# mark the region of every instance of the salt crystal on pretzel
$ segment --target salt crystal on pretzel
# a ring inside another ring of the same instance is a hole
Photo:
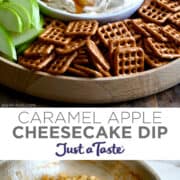
[[[73,21],[69,23],[65,32],[65,34],[69,36],[69,35],[72,36],[76,35],[85,36],[83,35],[87,36],[90,36],[95,35],[99,25],[98,21],[94,20],[80,20],[78,21]]]
[[[162,24],[165,23],[166,20],[171,16],[171,12],[170,11],[159,4],[158,4],[156,0],[148,0],[150,1],[146,1],[139,10],[140,11],[138,11],[141,16],[141,17],[145,18],[145,19],[158,24]]]

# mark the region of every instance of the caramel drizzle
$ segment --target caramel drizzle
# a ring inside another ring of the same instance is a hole
[[[80,4],[79,4],[78,0],[74,0],[76,10],[76,14],[77,12],[78,14],[83,12],[84,6]]]
[[[82,0],[77,0],[73,0],[75,4],[76,12],[77,14],[82,13],[85,6],[93,6],[94,5],[94,1],[92,1],[92,2],[87,0],[83,0],[85,2],[82,2]]]

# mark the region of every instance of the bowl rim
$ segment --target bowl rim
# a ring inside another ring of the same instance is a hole
[[[132,3],[127,4],[127,5],[122,8],[123,7],[116,8],[113,12],[113,10],[108,12],[96,13],[88,13],[76,14],[68,12],[64,10],[58,9],[56,9],[47,5],[46,3],[41,0],[38,0],[39,6],[45,8],[50,12],[61,15],[62,16],[69,18],[80,19],[96,19],[100,20],[112,18],[121,14],[124,14],[132,9],[136,7],[139,8],[142,4],[145,1],[143,0],[135,0],[137,1],[132,0]]]

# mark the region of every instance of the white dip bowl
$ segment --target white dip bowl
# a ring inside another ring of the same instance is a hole
[[[74,20],[78,20],[80,19],[82,20],[95,19],[103,23],[107,22],[120,20],[128,18],[136,12],[137,10],[142,4],[144,0],[129,0],[125,2],[123,6],[115,7],[113,7],[109,10],[104,11],[106,12],[92,13],[83,13],[79,14],[71,13],[61,9],[57,9],[50,7],[45,3],[43,1],[39,0],[39,4],[42,12],[47,15],[52,17],[60,19],[66,21]]]

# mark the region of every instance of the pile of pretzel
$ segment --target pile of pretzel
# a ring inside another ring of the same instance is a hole
[[[46,22],[44,26],[45,30],[39,37],[18,59],[18,63],[32,70],[43,71],[55,75],[66,75],[84,77],[107,77],[132,74],[142,72],[145,70],[162,66],[180,57],[180,0],[146,0],[138,11],[139,17],[135,19],[128,19],[121,21],[105,24],[100,26],[96,20],[82,20],[69,22],[68,24],[55,19],[45,18]]]

